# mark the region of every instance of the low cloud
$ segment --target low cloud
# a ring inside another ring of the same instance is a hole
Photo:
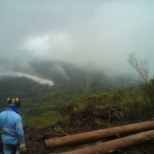
[[[20,72],[17,72],[13,75],[21,77],[25,77],[33,80],[40,83],[41,84],[43,84],[47,85],[52,86],[54,85],[54,81],[52,81],[48,79],[44,79],[40,77],[30,74],[28,74]]]
[[[154,46],[153,42],[154,34],[153,25],[154,27],[154,13],[153,9],[154,5],[154,1],[137,0],[133,1],[128,0],[122,1],[118,0],[110,1],[106,0],[102,1],[98,0],[94,1],[89,0],[81,1],[73,1],[69,0],[57,1],[39,1],[35,0],[19,1],[0,1],[0,19],[1,17],[0,26],[0,53],[1,59],[5,59],[10,64],[9,69],[14,70],[29,69],[34,71],[31,65],[32,61],[40,60],[41,61],[50,61],[57,60],[74,63],[83,67],[87,66],[91,64],[99,70],[113,75],[122,74],[136,74],[136,73],[127,61],[128,55],[133,52],[136,53],[136,56],[142,59],[147,59],[150,66],[151,77],[153,76],[154,70],[152,67],[154,63],[153,61],[154,51],[153,53]],[[7,68],[4,64],[3,68]]]
[[[35,58],[35,57],[40,59],[41,60],[45,59],[48,60],[60,59],[64,59],[66,57],[62,57],[64,56],[66,52],[71,50],[71,43],[72,43],[68,35],[63,33],[54,33],[52,34],[47,34],[39,35],[27,38],[21,43],[23,44],[19,46],[20,50],[24,50],[24,51],[29,53],[29,54]]]

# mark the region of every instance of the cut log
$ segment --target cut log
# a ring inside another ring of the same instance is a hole
[[[122,149],[137,145],[139,145],[140,144],[154,139],[154,130],[149,130],[151,131],[147,131],[140,133],[132,135],[118,139],[117,139],[110,141],[102,143],[99,144],[94,146],[95,145],[90,146],[80,149],[67,152],[61,153],[64,154],[103,154],[112,153],[120,149]]]
[[[146,121],[148,122],[144,122],[127,125],[114,127],[104,129],[88,132],[77,134],[67,136],[56,138],[54,138],[46,139],[44,143],[45,149],[55,148],[62,147],[70,145],[73,145],[85,143],[93,141],[101,140],[108,137],[114,137],[119,136],[125,134],[130,134],[149,130],[154,129],[154,121]]]

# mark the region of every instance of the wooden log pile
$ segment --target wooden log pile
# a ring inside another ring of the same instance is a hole
[[[46,139],[44,144],[46,149],[60,148],[62,147],[74,145],[87,143],[89,142],[102,140],[110,137],[114,137],[116,138],[109,141],[86,147],[79,149],[67,152],[64,152],[64,154],[77,154],[81,153],[87,154],[106,153],[111,153],[116,151],[120,149],[128,148],[132,146],[138,145],[154,139],[154,121],[147,121],[145,122],[137,123],[128,125],[113,127],[100,130],[71,135],[65,136],[63,137]],[[125,137],[120,137],[120,136],[124,136]]]

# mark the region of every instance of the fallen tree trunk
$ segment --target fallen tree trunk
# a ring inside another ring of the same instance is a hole
[[[94,146],[95,145],[89,146],[85,148],[80,149],[67,152],[61,153],[64,154],[105,154],[114,152],[120,149],[122,149],[137,145],[139,145],[140,144],[154,139],[154,130],[149,130],[151,131],[148,131],[140,133],[133,135],[132,135],[118,139],[117,139],[110,141],[102,143],[99,144]]]
[[[80,144],[89,142],[103,139],[104,138],[110,137],[123,135],[124,134],[128,134],[137,133],[137,132],[149,130],[154,129],[154,121],[146,121],[148,122],[137,123],[128,125],[113,127],[100,130],[93,131],[84,133],[77,134],[61,137],[57,138],[53,138],[47,139],[46,138],[45,143],[44,145],[46,149],[62,147],[70,145]]]

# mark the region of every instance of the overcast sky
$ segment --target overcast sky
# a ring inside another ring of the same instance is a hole
[[[109,72],[132,73],[136,73],[127,61],[128,55],[133,52],[135,53],[138,58],[148,60],[150,67],[150,73],[154,75],[154,18],[154,0],[0,0],[0,64],[3,65],[2,59],[7,59],[13,63],[14,61],[19,62],[19,65],[27,64],[32,60],[50,60],[57,59],[76,63],[82,65],[84,64],[91,65],[98,67]]]

